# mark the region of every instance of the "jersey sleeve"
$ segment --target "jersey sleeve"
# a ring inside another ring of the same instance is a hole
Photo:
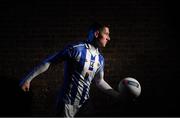
[[[73,51],[73,50],[72,46],[68,46],[66,47],[62,50],[58,52],[54,53],[56,54],[51,55],[44,60],[44,62],[57,63],[70,59],[72,55]]]
[[[96,72],[95,77],[102,78],[104,78],[104,65],[105,67],[104,60],[104,59],[101,55],[100,58],[100,65]]]

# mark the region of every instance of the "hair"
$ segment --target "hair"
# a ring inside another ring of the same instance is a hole
[[[92,31],[95,32],[95,31],[103,29],[105,27],[110,27],[110,25],[108,24],[96,22],[92,23],[94,24],[91,24],[88,30],[88,31]]]
[[[97,30],[101,31],[104,27],[108,27],[109,29],[110,25],[108,24],[103,23],[95,22],[92,24],[91,24],[88,30],[87,39],[88,37],[87,41],[89,42],[93,41],[94,37],[94,32],[99,31]]]

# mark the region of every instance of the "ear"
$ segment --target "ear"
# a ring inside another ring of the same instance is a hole
[[[99,31],[98,30],[94,32],[95,39],[96,37],[97,39],[99,35]]]

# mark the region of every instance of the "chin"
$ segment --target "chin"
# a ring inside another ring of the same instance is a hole
[[[107,46],[105,45],[100,46],[103,47],[103,48]]]
[[[106,47],[106,44],[101,44],[98,46],[102,48]]]
[[[103,47],[106,47],[106,44],[104,44]]]

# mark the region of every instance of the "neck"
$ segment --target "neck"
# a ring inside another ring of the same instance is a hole
[[[95,39],[91,42],[90,43],[95,49],[99,48],[98,44],[96,39]]]

